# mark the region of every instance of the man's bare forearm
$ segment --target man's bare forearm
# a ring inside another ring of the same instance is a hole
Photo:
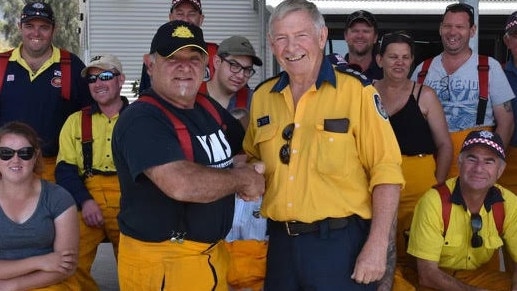
[[[186,161],[177,161],[166,164],[153,167],[144,171],[149,179],[168,196],[179,201],[202,203],[213,202],[223,197],[237,192],[242,196],[249,198],[257,198],[264,193],[265,184],[263,175],[258,173],[255,169],[254,165],[248,164],[242,164],[230,169],[220,169],[212,168]]]
[[[387,262],[386,269],[385,273],[383,277],[379,282],[377,290],[380,291],[388,291],[392,290],[393,283],[396,266],[396,254],[397,256],[396,241],[397,219],[394,219],[390,230],[387,257]]]

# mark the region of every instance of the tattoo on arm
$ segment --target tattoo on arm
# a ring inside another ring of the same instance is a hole
[[[396,248],[396,241],[397,221],[397,217],[395,216],[390,230],[389,237],[388,249],[387,254],[387,262],[385,274],[378,284],[377,291],[391,291],[393,283],[395,270],[396,266],[396,259],[397,255]]]
[[[507,102],[503,103],[503,107],[504,107],[506,112],[512,112],[512,106],[511,101],[505,101]]]

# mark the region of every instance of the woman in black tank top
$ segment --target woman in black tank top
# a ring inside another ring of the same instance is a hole
[[[402,154],[411,156],[415,155],[432,154],[436,156],[436,171],[435,175],[437,182],[442,183],[446,178],[452,155],[452,147],[443,110],[434,92],[430,87],[415,83],[408,78],[414,57],[414,44],[410,36],[402,32],[397,32],[384,35],[380,43],[379,53],[376,58],[379,65],[383,68],[384,78],[378,81],[374,85],[380,94],[382,99],[383,105],[390,117],[390,121],[397,137]]]
[[[443,183],[447,176],[452,156],[452,146],[443,110],[435,93],[430,87],[416,83],[408,79],[414,56],[414,44],[410,36],[402,32],[385,34],[380,43],[379,53],[376,58],[378,64],[383,70],[385,76],[374,84],[381,96],[383,105],[388,114],[402,154],[402,169],[406,182],[404,189],[402,189],[399,204],[397,232],[397,271],[394,277],[393,290],[407,290],[409,284],[417,286],[416,262],[412,256],[406,255],[407,241],[415,205],[420,197],[436,183]]]

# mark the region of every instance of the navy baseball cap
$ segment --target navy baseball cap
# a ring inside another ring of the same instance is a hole
[[[53,11],[51,7],[48,3],[40,2],[32,2],[25,5],[22,11],[20,19],[21,23],[27,22],[33,19],[41,19],[53,24],[55,23],[54,15]]]
[[[497,133],[484,130],[478,131],[473,131],[468,134],[463,143],[460,153],[470,149],[475,146],[484,146],[489,149],[493,151],[497,156],[503,160],[505,160],[505,154],[503,142],[501,138]]]
[[[193,47],[198,49],[208,56],[206,41],[204,41],[202,29],[197,26],[181,20],[176,20],[164,24],[158,29],[152,40],[150,53],[154,53],[156,52],[163,57],[169,57],[181,49],[188,47]]]

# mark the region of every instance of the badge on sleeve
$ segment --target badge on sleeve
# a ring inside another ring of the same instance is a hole
[[[377,93],[376,92],[373,96],[377,112],[383,119],[388,120],[388,115],[385,110],[382,104],[381,98],[379,94]]]

